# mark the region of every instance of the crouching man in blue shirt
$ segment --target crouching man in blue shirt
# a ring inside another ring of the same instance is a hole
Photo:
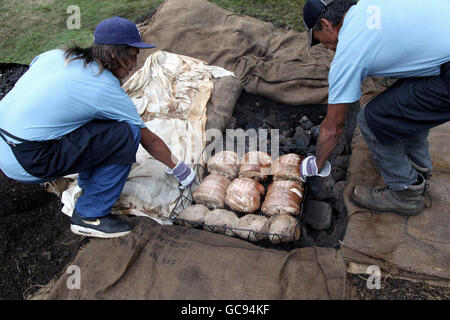
[[[420,214],[424,206],[425,179],[429,177],[432,168],[427,139],[430,129],[450,120],[450,31],[450,0],[361,0],[357,3],[352,0],[307,0],[303,10],[304,21],[309,35],[309,47],[319,43],[336,52],[329,71],[329,93],[327,114],[320,127],[316,156],[307,157],[301,167],[303,179],[313,175],[326,176],[331,171],[328,160],[342,133],[347,107],[361,98],[361,83],[367,76],[384,76],[398,79],[392,86],[372,100],[358,114],[359,127],[371,153],[374,165],[379,171],[386,184],[385,186],[369,187],[355,186],[350,197],[357,204],[375,211],[390,212],[408,216]]]
[[[78,172],[78,184],[83,191],[76,203],[71,222],[71,230],[77,234],[96,237],[108,238],[126,235],[133,229],[132,224],[110,213],[112,207],[121,194],[132,165],[136,160],[136,153],[140,144],[155,158],[167,166],[167,172],[174,175],[181,182],[181,188],[189,188],[196,178],[193,170],[173,156],[165,143],[147,128],[140,118],[132,101],[121,87],[121,82],[136,65],[137,55],[140,49],[154,48],[154,45],[142,42],[139,31],[133,22],[117,16],[98,23],[94,35],[94,44],[88,48],[71,47],[65,50],[54,50],[43,53],[33,60],[28,71],[19,79],[15,86],[0,102],[0,168],[10,178],[24,182],[39,183]]]

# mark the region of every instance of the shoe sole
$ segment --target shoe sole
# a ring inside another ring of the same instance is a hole
[[[354,194],[354,189],[353,189],[350,195],[350,199],[357,205],[359,206],[375,212],[382,213],[388,212],[391,213],[395,213],[404,216],[415,216],[419,214],[423,211],[423,208],[417,211],[406,210],[400,209],[388,211],[379,210],[375,209],[369,208],[365,205],[359,202]]]
[[[71,231],[76,234],[84,236],[94,237],[103,238],[114,238],[124,236],[130,233],[131,231],[132,230],[122,232],[112,233],[106,233],[96,230],[71,224]]]

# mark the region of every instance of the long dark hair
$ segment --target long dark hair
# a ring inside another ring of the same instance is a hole
[[[97,62],[99,66],[99,75],[105,69],[112,71],[121,66],[128,66],[130,62],[129,53],[128,54],[129,45],[108,45],[94,44],[87,48],[83,48],[76,44],[64,48],[65,52],[64,56],[67,63],[79,59],[83,59],[85,68],[90,63]]]

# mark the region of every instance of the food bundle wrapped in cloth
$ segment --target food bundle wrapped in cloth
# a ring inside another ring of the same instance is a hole
[[[233,180],[229,186],[226,193],[225,202],[230,208],[236,211],[246,213],[252,213],[259,210],[261,203],[261,199],[264,195],[265,191],[263,185],[256,181],[252,179],[246,178],[238,178]]]
[[[269,187],[269,188],[261,209],[262,212],[268,215],[283,214],[292,215],[296,215],[300,214],[301,208],[301,204],[303,197],[303,189],[301,184],[295,181],[274,181]]]
[[[274,181],[285,180],[290,180],[300,182],[302,182],[300,172],[300,166],[304,158],[297,154],[291,153],[282,156],[275,160],[272,167],[272,172]]]
[[[265,152],[257,151],[252,151],[247,153],[242,157],[241,164],[239,170],[239,178],[250,178],[254,179],[258,181],[266,181],[269,177],[271,173],[272,159],[270,155]]]
[[[221,175],[216,174],[208,175],[192,194],[193,198],[197,204],[203,204],[209,208],[209,209],[224,208],[225,204],[225,198],[227,189],[230,184],[230,180],[225,177]]]
[[[238,157],[236,152],[230,151],[223,151],[216,154],[209,159],[207,163],[207,167],[208,173],[212,174],[216,174],[224,176],[231,180],[235,179],[238,175],[239,165]]]

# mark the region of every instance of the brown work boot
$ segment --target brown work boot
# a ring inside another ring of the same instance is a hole
[[[369,187],[355,186],[352,191],[351,198],[357,205],[362,206],[375,211],[388,212],[392,212],[406,216],[413,216],[418,214],[424,209],[425,195],[425,180],[421,174],[417,174],[419,180],[418,184],[410,186],[407,189],[399,191],[395,191],[386,186]]]

